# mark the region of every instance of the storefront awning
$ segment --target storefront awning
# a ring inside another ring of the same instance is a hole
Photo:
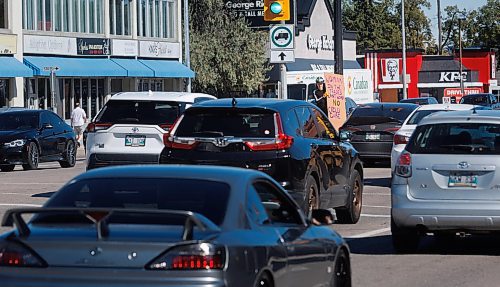
[[[127,76],[132,77],[154,77],[154,71],[142,63],[138,60],[134,59],[114,58],[110,59],[116,63],[127,71]]]
[[[114,62],[107,58],[96,58],[66,57],[53,57],[31,56],[24,56],[24,63],[28,66],[33,69],[33,74],[36,76],[49,76],[50,72],[49,67],[56,67],[60,68],[56,72],[56,76],[69,77],[127,77],[127,71]]]
[[[0,58],[0,78],[23,77],[32,77],[33,75],[33,71],[24,65],[19,61],[16,58],[8,56],[3,56],[1,57]]]
[[[161,78],[194,78],[195,74],[193,71],[181,63],[177,61],[173,60],[139,60],[140,62],[148,67],[154,71],[154,77]]]

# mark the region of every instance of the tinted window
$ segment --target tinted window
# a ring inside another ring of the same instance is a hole
[[[466,96],[461,99],[460,103],[462,104],[481,105],[488,105],[488,95],[473,95],[469,96]]]
[[[326,139],[335,139],[336,135],[334,134],[336,134],[335,130],[326,116],[325,116],[316,109],[313,109],[313,113],[316,118],[316,119],[318,126],[319,137]]]
[[[234,109],[188,109],[179,125],[175,135],[181,137],[192,137],[196,136],[203,137],[220,137],[224,136],[245,137],[275,138],[274,112],[261,109]]]
[[[4,131],[13,130],[25,130],[34,129],[38,128],[39,124],[39,117],[38,113],[4,113],[0,115],[0,130]]]
[[[450,123],[446,124],[427,125],[418,127],[406,149],[411,153],[432,154],[500,154],[500,125],[477,123]]]
[[[230,192],[230,188],[227,184],[213,181],[189,179],[174,179],[140,178],[129,179],[119,178],[101,178],[76,181],[62,188],[45,206],[50,207],[67,207],[98,208],[102,207],[111,208],[124,208],[160,210],[164,209],[192,211],[203,215],[219,225],[223,222]]]
[[[62,126],[64,122],[63,121],[59,116],[51,112],[47,112],[47,116],[49,123],[51,123],[54,127],[58,127]]]
[[[297,116],[294,110],[293,109],[288,111],[285,115],[281,115],[283,124],[286,132],[291,135],[301,135],[301,131],[297,117]]]
[[[309,138],[314,138],[318,137],[318,131],[315,124],[314,119],[308,107],[300,107],[295,109],[298,118],[302,133],[303,136]]]
[[[307,86],[304,84],[291,84],[293,85],[288,85],[287,88],[288,99],[302,100],[306,100],[306,94]]]
[[[109,100],[106,104],[102,111],[99,114],[96,119],[97,122],[114,123],[131,123],[152,124],[156,125],[163,124],[172,124],[184,109],[185,103],[157,101],[141,101]]]
[[[373,106],[369,105],[365,105],[357,107],[354,111],[349,119],[348,118],[347,124],[353,124],[351,125],[360,124],[360,125],[367,124],[372,124],[388,122],[398,122],[402,123],[409,115],[418,105],[406,104],[404,105],[387,105],[389,106],[379,105]]]
[[[252,184],[260,198],[262,203],[266,206],[266,211],[270,221],[274,224],[302,224],[302,220],[295,206],[272,184],[268,182],[263,181]]]

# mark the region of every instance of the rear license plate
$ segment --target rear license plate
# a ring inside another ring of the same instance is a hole
[[[125,138],[125,146],[138,147],[145,146],[146,136],[142,135],[127,135]]]
[[[475,175],[469,175],[455,174],[451,173],[449,179],[448,186],[451,187],[477,187],[477,176]]]
[[[380,134],[376,133],[370,133],[366,134],[366,140],[380,140]]]

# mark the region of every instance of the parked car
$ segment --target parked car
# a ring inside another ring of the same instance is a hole
[[[489,107],[493,109],[500,109],[500,104],[497,99],[497,98],[494,94],[484,93],[481,93],[477,94],[470,94],[465,96],[461,98],[460,103],[460,104],[464,104],[477,105]]]
[[[356,150],[358,151],[361,158],[365,163],[372,163],[376,161],[390,159],[394,135],[401,127],[403,123],[411,112],[416,109],[419,105],[403,103],[372,103],[358,106],[340,130],[342,138],[349,140]]]
[[[419,124],[409,142],[397,162],[392,183],[392,191],[391,227],[393,244],[397,252],[411,252],[417,249],[420,237],[428,233],[434,233],[438,239],[445,239],[454,236],[456,232],[471,233],[480,233],[500,230],[500,224],[497,219],[500,212],[500,195],[499,191],[500,173],[500,111],[482,110],[442,112],[425,117]]]
[[[88,286],[258,286],[268,287],[337,286],[351,287],[350,255],[348,246],[342,237],[332,229],[323,216],[327,212],[319,210],[314,214],[315,224],[310,223],[286,191],[270,177],[258,171],[224,167],[177,166],[121,166],[93,170],[76,177],[54,194],[42,208],[9,209],[4,216],[3,226],[15,226],[17,230],[10,231],[0,236],[0,281],[3,286]],[[27,223],[22,215],[35,214]]]
[[[87,170],[99,167],[114,165],[135,164],[157,164],[159,155],[163,147],[163,136],[182,112],[193,104],[208,100],[217,99],[213,96],[203,94],[174,92],[125,92],[112,96],[95,118],[87,127],[85,140],[87,163]]]
[[[16,109],[7,109],[0,113],[0,170],[6,172],[13,171],[16,165],[22,165],[24,170],[30,170],[38,168],[39,163],[43,162],[58,161],[61,167],[66,168],[75,166],[76,160],[76,146],[75,135],[71,127],[64,122],[60,117],[51,111],[43,110]]]
[[[200,103],[185,111],[164,139],[165,146],[160,157],[160,164],[175,164],[218,165],[233,166],[259,170],[270,175],[289,191],[305,212],[309,214],[314,208],[335,208],[338,221],[346,223],[355,223],[359,220],[362,204],[363,168],[356,151],[350,144],[340,140],[337,133],[327,118],[316,106],[304,101],[264,99],[223,99]]]
[[[438,102],[436,98],[432,97],[421,97],[417,98],[413,98],[403,99],[398,102],[403,103],[410,103],[419,105],[423,105],[438,104]]]
[[[421,106],[414,110],[408,117],[404,122],[401,128],[396,132],[394,136],[393,145],[391,153],[391,171],[393,171],[397,161],[401,153],[404,149],[409,139],[413,133],[417,126],[420,121],[425,117],[431,114],[442,111],[472,110],[474,108],[478,109],[482,109],[484,107],[464,104],[435,104],[429,105]]]

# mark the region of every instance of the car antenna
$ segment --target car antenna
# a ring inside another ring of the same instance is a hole
[[[237,103],[237,101],[235,97],[233,97],[231,104],[232,102],[232,106],[233,108],[236,107]]]

